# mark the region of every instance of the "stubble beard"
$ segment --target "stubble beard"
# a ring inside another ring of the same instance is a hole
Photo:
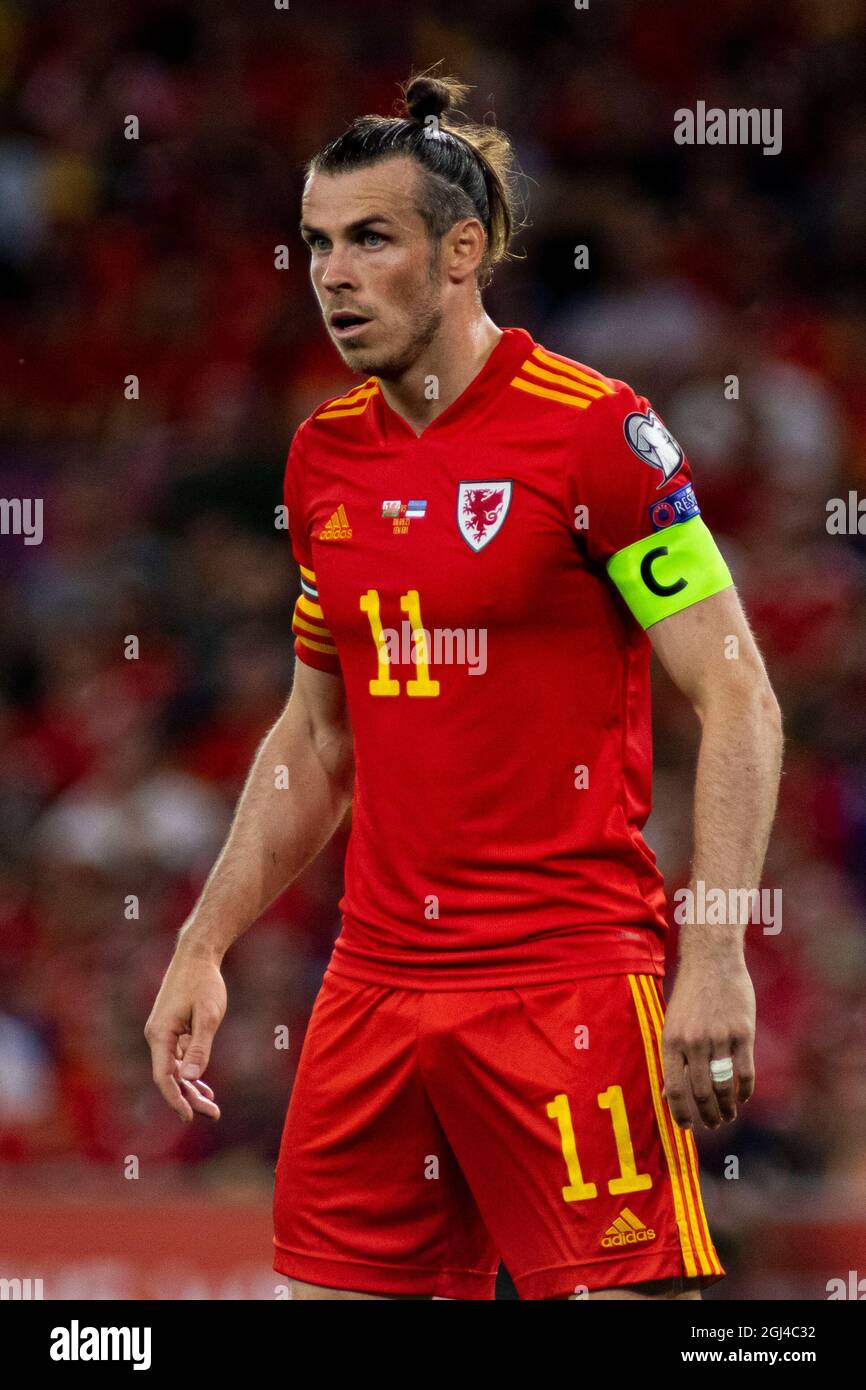
[[[430,257],[424,295],[419,297],[413,315],[413,329],[408,340],[399,349],[393,349],[384,356],[382,348],[375,353],[361,348],[349,355],[344,350],[341,354],[350,369],[364,376],[375,376],[387,381],[398,379],[411,369],[437,336],[444,317],[439,290],[439,252],[436,246]]]

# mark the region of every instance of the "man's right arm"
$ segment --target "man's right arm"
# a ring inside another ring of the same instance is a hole
[[[354,772],[353,743],[342,679],[298,661],[291,695],[286,708],[259,748],[238,804],[229,835],[191,915],[180,932],[175,951],[144,1032],[152,1051],[154,1080],[172,1109],[189,1121],[194,1109],[216,1118],[219,1113],[199,1079],[208,1062],[212,1040],[226,1009],[226,996],[219,965],[230,944],[245,931],[326,844],[341,821],[351,801]]]

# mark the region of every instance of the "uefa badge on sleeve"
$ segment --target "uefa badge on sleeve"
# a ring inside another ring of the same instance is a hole
[[[509,509],[512,495],[512,481],[499,481],[487,482],[462,482],[458,484],[457,521],[460,534],[473,551],[477,553],[487,545],[500,531]]]
[[[645,463],[661,472],[662,477],[658,485],[659,489],[677,472],[684,462],[684,454],[677,441],[651,408],[644,412],[633,412],[626,417],[623,428],[626,441],[634,453]]]

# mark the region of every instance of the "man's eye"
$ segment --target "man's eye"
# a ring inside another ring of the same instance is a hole
[[[322,243],[326,243],[327,239],[322,236],[315,236],[308,239],[308,244],[311,250],[319,250],[323,249]]]
[[[374,238],[377,244],[384,243],[385,238],[379,233],[372,231],[368,231],[364,233],[364,241],[368,242],[370,238]]]

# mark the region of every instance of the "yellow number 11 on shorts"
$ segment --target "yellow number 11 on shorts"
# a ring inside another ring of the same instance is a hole
[[[608,1180],[608,1190],[611,1195],[621,1195],[649,1189],[653,1184],[650,1174],[637,1172],[636,1164],[622,1090],[619,1085],[612,1085],[596,1096],[599,1107],[610,1111],[621,1175]],[[596,1184],[584,1180],[578,1156],[568,1096],[563,1093],[547,1104],[547,1115],[558,1122],[562,1150],[570,1183],[562,1189],[563,1199],[569,1203],[596,1197],[599,1193]]]

